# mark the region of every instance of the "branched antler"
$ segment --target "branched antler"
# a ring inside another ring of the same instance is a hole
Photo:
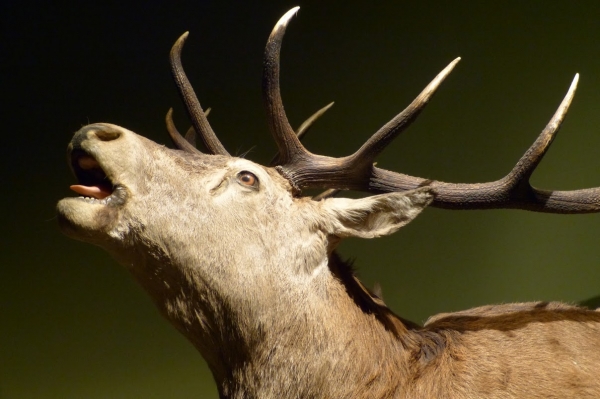
[[[301,143],[298,136],[331,106],[324,108],[308,119],[297,133],[292,129],[285,112],[279,85],[281,44],[289,20],[295,15],[300,7],[294,7],[279,20],[268,39],[264,55],[263,76],[263,97],[270,131],[274,138],[279,152],[276,158],[277,170],[288,179],[299,194],[304,188],[324,188],[329,190],[315,198],[327,197],[333,190],[350,189],[377,193],[410,190],[426,185],[432,187],[436,195],[433,206],[455,209],[475,209],[512,208],[554,213],[583,213],[600,212],[600,188],[566,191],[554,191],[538,189],[531,186],[529,179],[553,140],[564,118],[575,93],[578,79],[576,75],[565,97],[550,122],[508,175],[499,180],[483,183],[449,183],[412,176],[375,167],[374,160],[388,144],[412,123],[428,103],[436,90],[457,64],[460,58],[454,60],[436,76],[408,107],[377,131],[353,155],[337,158],[310,153]],[[181,65],[180,55],[183,44],[187,36],[187,32],[177,40],[171,52],[172,71],[181,95],[185,102],[194,127],[210,152],[214,154],[228,155],[211,128]],[[167,115],[167,125],[169,133],[178,147],[187,151],[197,151],[192,143],[194,134],[189,132],[184,139],[171,122],[171,109]]]
[[[304,148],[296,136],[287,119],[280,94],[279,81],[279,63],[281,44],[289,19],[295,14],[298,8],[294,8],[286,13],[277,23],[268,40],[265,51],[263,70],[263,95],[270,129],[279,149],[281,163],[278,168],[283,175],[288,178],[298,190],[311,187],[364,190],[369,188],[365,184],[370,176],[374,159],[387,145],[417,117],[441,83],[458,62],[458,58],[448,65],[407,108],[379,130],[354,154],[340,159],[313,154]]]
[[[461,58],[456,59],[443,70],[436,77],[407,108],[380,129],[355,153],[347,157],[335,158],[313,154],[304,148],[291,129],[284,110],[279,87],[279,63],[281,44],[288,22],[297,11],[297,7],[285,13],[276,25],[270,36],[265,50],[263,76],[263,91],[270,129],[281,154],[279,170],[299,190],[306,188],[333,188],[377,192],[403,191],[426,185],[433,187],[436,195],[433,205],[441,208],[468,209],[513,208],[552,213],[587,213],[600,211],[600,188],[569,191],[552,191],[533,188],[529,182],[529,178],[547,150],[562,122],[574,95],[578,79],[576,75],[567,94],[553,117],[532,146],[507,176],[499,180],[487,183],[461,184],[448,183],[411,176],[378,168],[373,165],[374,158],[401,132],[413,122],[440,85]]]
[[[200,136],[204,144],[211,154],[229,155],[229,154],[219,140],[208,122],[207,117],[210,112],[210,107],[204,112],[186,74],[181,63],[181,52],[184,44],[190,32],[186,32],[176,41],[171,50],[170,57],[172,74],[193,124],[183,137],[175,126],[172,117],[173,109],[170,107],[165,119],[168,133],[176,146],[182,150],[194,153],[201,153],[196,147],[196,137]],[[333,101],[317,111],[302,123],[295,134],[300,140],[308,131],[313,125],[315,121],[334,105]],[[278,152],[271,162],[273,165],[279,156]]]
[[[184,137],[175,126],[172,116],[174,109],[170,108],[167,113],[165,119],[167,130],[170,137],[177,148],[184,151],[195,153],[203,153],[197,149],[196,138],[198,136],[193,126],[190,126]],[[312,127],[317,120],[328,110],[335,104],[331,102],[314,113],[301,124],[296,132],[297,137],[301,140]],[[277,153],[272,159],[270,163],[272,165],[276,165],[280,153]],[[207,118],[210,113],[211,108],[207,108],[204,114]]]

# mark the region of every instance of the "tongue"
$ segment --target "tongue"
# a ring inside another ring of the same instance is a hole
[[[91,197],[98,199],[103,199],[111,195],[112,193],[109,188],[101,186],[92,186],[74,185],[70,185],[70,189],[81,195]]]

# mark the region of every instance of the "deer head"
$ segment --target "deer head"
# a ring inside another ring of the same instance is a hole
[[[62,231],[74,238],[101,246],[126,265],[168,319],[197,347],[209,364],[224,397],[239,391],[240,386],[254,385],[254,392],[261,392],[255,380],[259,374],[266,378],[277,369],[301,374],[286,376],[289,392],[313,394],[324,386],[318,375],[334,376],[339,365],[374,349],[370,345],[353,343],[358,328],[368,329],[368,337],[399,356],[381,363],[398,366],[416,352],[401,352],[402,348],[415,348],[421,358],[429,356],[417,336],[410,333],[417,326],[394,315],[353,277],[349,268],[333,252],[340,239],[347,237],[371,238],[392,233],[410,221],[428,205],[457,209],[515,208],[554,213],[600,212],[600,188],[564,192],[533,189],[528,180],[557,132],[575,92],[577,75],[550,123],[509,174],[500,180],[478,184],[446,183],[384,170],[374,166],[375,157],[416,118],[460,59],[456,59],[437,75],[407,108],[380,129],[354,154],[336,159],[307,151],[287,120],[279,89],[279,53],[287,24],[299,8],[292,9],[281,18],[268,39],[264,60],[263,90],[269,128],[279,149],[275,167],[265,166],[230,155],[216,137],[181,66],[180,55],[187,33],[178,39],[171,52],[172,72],[194,127],[184,138],[175,127],[168,111],[167,128],[178,149],[168,149],[119,126],[103,123],[85,126],[75,134],[68,148],[69,161],[79,184],[71,187],[82,197],[62,199],[57,206]],[[359,199],[332,198],[331,191],[317,198],[301,196],[306,188],[361,190],[375,195]],[[298,366],[309,353],[324,355],[324,359],[309,366]],[[196,133],[211,153],[200,153],[193,144]],[[385,345],[396,340],[403,344],[392,349]],[[293,381],[304,379],[303,392]],[[308,120],[307,127],[321,114]]]

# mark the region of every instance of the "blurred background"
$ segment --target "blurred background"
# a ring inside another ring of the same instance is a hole
[[[251,150],[247,158],[266,162],[276,148],[267,131],[261,99],[261,61],[264,43],[277,19],[292,6],[302,6],[288,29],[282,51],[282,91],[289,117],[294,127],[331,100],[337,103],[316,125],[304,142],[311,151],[334,156],[348,155],[411,101],[439,71],[458,55],[463,59],[418,120],[377,159],[380,167],[450,182],[482,182],[500,178],[509,171],[550,119],[577,72],[581,74],[579,89],[562,130],[531,181],[535,186],[551,189],[573,189],[600,186],[600,2],[525,1],[484,2],[328,1],[116,1],[60,3],[4,1],[0,4],[2,108],[2,232],[0,258],[0,398],[216,398],[216,389],[202,358],[161,316],[126,271],[100,249],[65,238],[58,230],[54,207],[59,198],[74,195],[67,187],[74,182],[65,161],[65,146],[76,129],[91,122],[109,122],[121,125],[163,144],[170,145],[164,126],[164,114],[172,105],[180,131],[189,125],[169,73],[168,53],[177,36],[190,30],[182,60],[203,105],[214,109],[209,119],[226,147],[235,154]],[[380,282],[386,302],[400,315],[421,323],[430,315],[492,303],[540,300],[581,302],[600,295],[600,215],[546,215],[513,210],[461,211],[430,209],[395,235],[375,240],[349,240],[340,246],[342,256],[354,259],[360,277],[370,286]]]

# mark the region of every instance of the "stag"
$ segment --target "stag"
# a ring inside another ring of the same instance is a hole
[[[77,131],[68,147],[70,165],[79,183],[71,187],[81,197],[61,199],[57,207],[61,227],[68,236],[103,247],[127,268],[147,292],[165,317],[196,347],[208,364],[222,398],[600,398],[600,312],[554,302],[518,303],[484,307],[434,316],[421,326],[395,315],[378,296],[366,289],[334,250],[343,237],[370,238],[390,234],[407,224],[428,205],[453,209],[512,208],[555,213],[600,212],[600,188],[553,192],[532,187],[528,181],[558,130],[576,90],[577,75],[552,119],[510,173],[500,180],[479,184],[447,183],[384,170],[373,165],[375,157],[415,119],[460,59],[453,60],[408,107],[380,129],[354,154],[336,159],[306,151],[286,118],[279,88],[279,56],[286,25],[299,8],[292,9],[279,20],[267,41],[264,59],[263,92],[269,128],[280,151],[272,168],[230,155],[217,138],[183,70],[180,55],[187,33],[177,40],[171,52],[172,72],[194,127],[185,137],[179,134],[168,112],[167,127],[178,149],[168,149],[119,126],[105,123],[90,124]],[[373,195],[360,199],[334,198],[330,190],[317,197],[301,196],[307,188],[364,191]],[[199,152],[193,144],[197,134],[210,153]]]

